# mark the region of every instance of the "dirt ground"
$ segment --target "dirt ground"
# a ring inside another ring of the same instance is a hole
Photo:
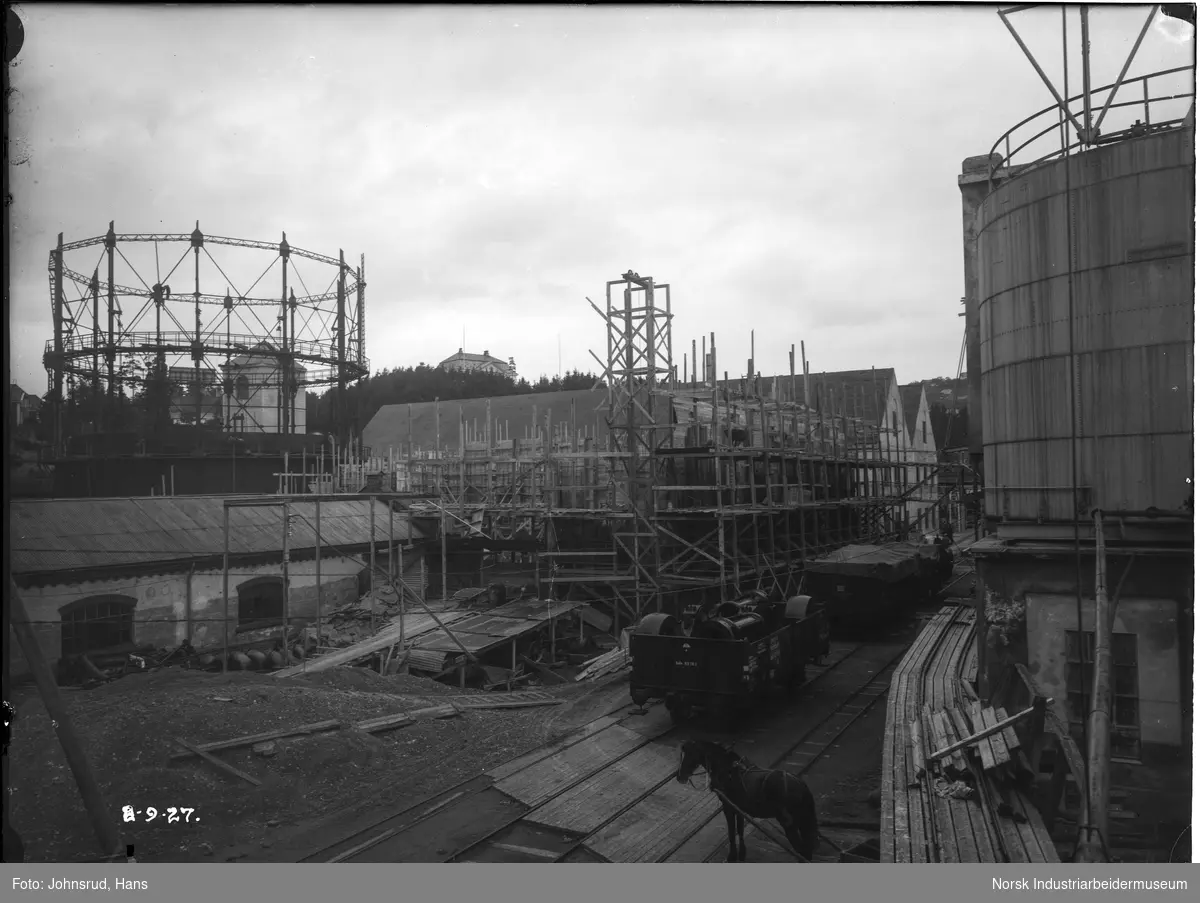
[[[205,743],[332,719],[348,722],[427,707],[463,691],[408,674],[383,677],[363,668],[341,668],[308,677],[285,679],[249,672],[212,674],[173,668],[143,675],[132,675],[91,690],[64,691],[70,717],[125,841],[134,844],[138,861],[169,862],[204,860],[230,848],[268,850],[277,834],[359,801],[370,800],[381,806],[457,783],[542,744],[621,704],[621,679],[539,688],[568,700],[562,705],[510,710],[470,710],[451,718],[421,722],[373,736],[344,730],[275,741],[275,753],[265,758],[246,748],[217,752],[217,757],[263,782],[257,788],[195,757],[172,763],[173,738]],[[101,852],[53,727],[35,689],[26,687],[17,698],[18,714],[12,733],[10,784],[11,817],[30,862],[94,861]],[[195,809],[189,820],[168,821],[168,807]],[[125,805],[141,813],[130,823],[122,818]],[[147,823],[148,806],[161,813]]]

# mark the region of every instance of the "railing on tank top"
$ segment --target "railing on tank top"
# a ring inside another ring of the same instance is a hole
[[[1056,103],[1032,115],[1011,128],[995,142],[989,154],[991,161],[988,172],[989,190],[997,174],[1003,171],[1010,177],[1074,152],[1180,127],[1194,120],[1194,88],[1180,93],[1151,96],[1151,81],[1158,81],[1160,85],[1167,77],[1195,71],[1195,66],[1183,66],[1129,78],[1090,91],[1093,101],[1092,111],[1096,118],[1091,127],[1097,138],[1087,143],[1076,131],[1075,142],[1063,146],[1061,139],[1055,149],[1027,162],[1016,162],[1017,156],[1048,135],[1062,128],[1061,107]],[[1143,118],[1136,119],[1134,123],[1107,135],[1100,135],[1100,127],[1109,112],[1138,108]],[[1117,92],[1139,83],[1142,89],[1140,98],[1116,102]],[[1076,111],[1073,105],[1077,104],[1082,108],[1084,93],[1068,98],[1066,105],[1078,123],[1083,109]],[[1054,118],[1051,123],[1013,146],[1019,135],[1027,127],[1038,127],[1049,117]],[[1168,109],[1167,104],[1193,97],[1193,104],[1181,115],[1172,115],[1184,108],[1182,103]],[[1111,96],[1101,96],[1098,115],[1094,96],[1107,94]],[[1161,118],[1155,123],[1152,118],[1156,112]],[[1073,130],[1073,125],[1068,119],[1065,125]]]

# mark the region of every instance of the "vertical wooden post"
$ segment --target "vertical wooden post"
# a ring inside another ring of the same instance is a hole
[[[977,653],[977,691],[980,699],[988,699],[991,693],[986,639],[988,626],[986,610],[986,595],[979,560],[976,559],[975,589],[976,599],[976,618],[975,622]],[[1034,762],[1035,774],[1038,766]]]
[[[186,584],[185,601],[186,627],[186,642],[191,645],[193,637],[192,615],[193,601],[193,579],[196,565],[192,564],[189,568]]]
[[[403,654],[405,649],[406,633],[405,620],[406,616],[405,585],[404,577],[403,538],[397,545],[397,587],[400,612],[399,651]],[[405,532],[411,539],[411,515]],[[407,665],[404,663],[402,673],[407,673]]]
[[[318,493],[315,500],[315,569],[317,610],[316,615],[316,639],[318,646],[321,642],[322,620],[322,607],[323,587],[321,577],[321,560],[322,556],[321,535],[321,497]]]
[[[282,568],[283,591],[282,632],[281,643],[285,666],[290,664],[291,657],[288,645],[289,614],[290,602],[289,562],[290,502],[286,496],[283,501]]]
[[[83,745],[75,730],[54,676],[39,644],[17,586],[10,578],[11,628],[21,647],[77,785],[97,839],[104,855],[116,854],[121,848],[121,838],[112,810],[104,799],[97,779],[86,757]]]
[[[1108,806],[1111,750],[1110,746],[1112,698],[1111,687],[1111,629],[1110,602],[1107,586],[1107,561],[1102,510],[1094,511],[1095,553],[1095,643],[1091,708],[1087,733],[1088,747],[1087,791],[1093,831],[1083,827],[1079,845],[1079,861],[1097,862],[1105,861],[1109,834]],[[1083,644],[1083,633],[1078,637]]]
[[[224,543],[223,560],[223,647],[222,670],[223,674],[228,671],[229,648],[229,535],[230,509],[226,504],[223,514],[223,539]]]

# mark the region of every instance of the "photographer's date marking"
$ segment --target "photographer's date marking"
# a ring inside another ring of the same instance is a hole
[[[166,813],[167,823],[177,823],[181,821],[181,813],[185,823],[192,823],[191,818],[196,809],[185,807],[168,807]],[[122,807],[123,822],[134,822],[138,816],[143,814],[143,810],[135,810],[132,805],[126,805]],[[154,821],[161,813],[153,806],[144,809],[145,819],[147,823]],[[199,822],[198,816],[195,823]]]

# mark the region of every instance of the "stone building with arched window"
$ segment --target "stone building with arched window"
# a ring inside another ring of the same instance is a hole
[[[427,538],[421,530],[377,500],[327,501],[322,503],[319,593],[314,504],[293,502],[286,584],[283,567],[283,511],[280,504],[230,509],[228,596],[225,592],[223,498],[212,496],[171,496],[163,497],[16,500],[11,505],[10,541],[12,572],[46,660],[63,664],[80,655],[118,655],[152,648],[172,649],[187,641],[199,651],[220,652],[228,639],[231,650],[255,642],[256,634],[277,637],[286,616],[290,628],[313,625],[318,614],[358,599],[370,585],[371,505],[376,526],[376,586],[386,582],[394,542],[396,571],[402,571],[405,584],[423,596],[423,586],[414,586],[412,572],[424,573],[424,557],[414,546]],[[19,644],[13,643],[10,673],[15,677],[29,672]]]

